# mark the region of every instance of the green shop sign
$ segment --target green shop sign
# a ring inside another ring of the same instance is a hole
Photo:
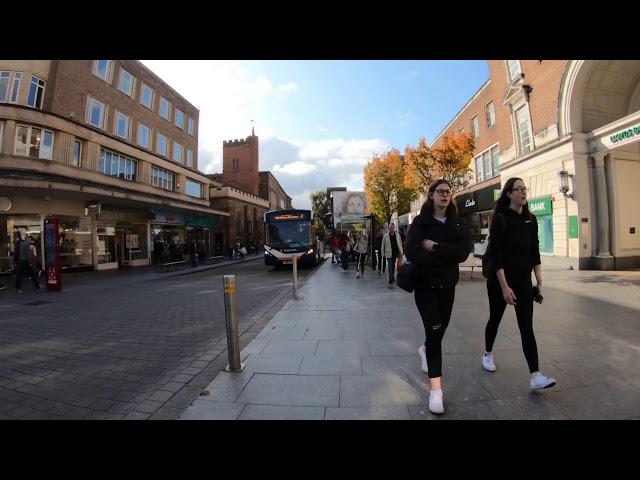
[[[633,137],[640,134],[640,125],[638,125],[614,134],[610,136],[610,140],[613,144],[623,140]]]
[[[528,201],[528,205],[529,211],[537,216],[541,216],[548,215],[552,214],[552,200],[551,196],[547,196],[534,199]]]

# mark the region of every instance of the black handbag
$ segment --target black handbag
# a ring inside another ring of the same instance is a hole
[[[396,283],[398,287],[410,293],[414,291],[417,282],[418,270],[416,265],[408,261],[402,263],[397,275]]]

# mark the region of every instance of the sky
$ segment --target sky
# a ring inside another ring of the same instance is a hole
[[[198,168],[205,173],[222,173],[222,140],[246,138],[254,127],[259,140],[259,170],[272,172],[292,200],[293,208],[310,209],[310,193],[332,187],[346,186],[349,191],[362,191],[364,187],[364,167],[373,154],[381,154],[393,147],[403,152],[407,145],[416,146],[421,136],[430,143],[486,81],[489,75],[486,61],[473,60],[465,61],[330,61],[326,60],[284,61],[142,60],[145,65],[200,110]]]

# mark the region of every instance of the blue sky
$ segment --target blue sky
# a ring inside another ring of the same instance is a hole
[[[406,145],[416,145],[422,136],[430,143],[488,78],[487,61],[164,61],[152,60],[144,63],[200,110],[199,153],[199,168],[206,173],[221,172],[222,140],[245,137],[250,134],[253,119],[256,133],[260,138],[260,170],[271,170],[292,199],[295,208],[310,208],[309,193],[330,186],[347,186],[349,190],[363,190],[363,167],[373,153],[381,153],[391,146],[403,151]]]

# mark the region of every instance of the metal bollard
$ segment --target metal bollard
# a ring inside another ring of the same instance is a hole
[[[240,353],[238,333],[237,308],[236,286],[235,275],[223,275],[225,314],[229,363],[224,370],[228,372],[237,372],[242,370],[246,366],[240,360]]]
[[[297,268],[297,264],[299,257],[295,255],[293,255],[292,260],[293,260],[292,264],[293,268],[293,297],[295,300],[299,300],[303,299],[298,295],[298,289]]]

